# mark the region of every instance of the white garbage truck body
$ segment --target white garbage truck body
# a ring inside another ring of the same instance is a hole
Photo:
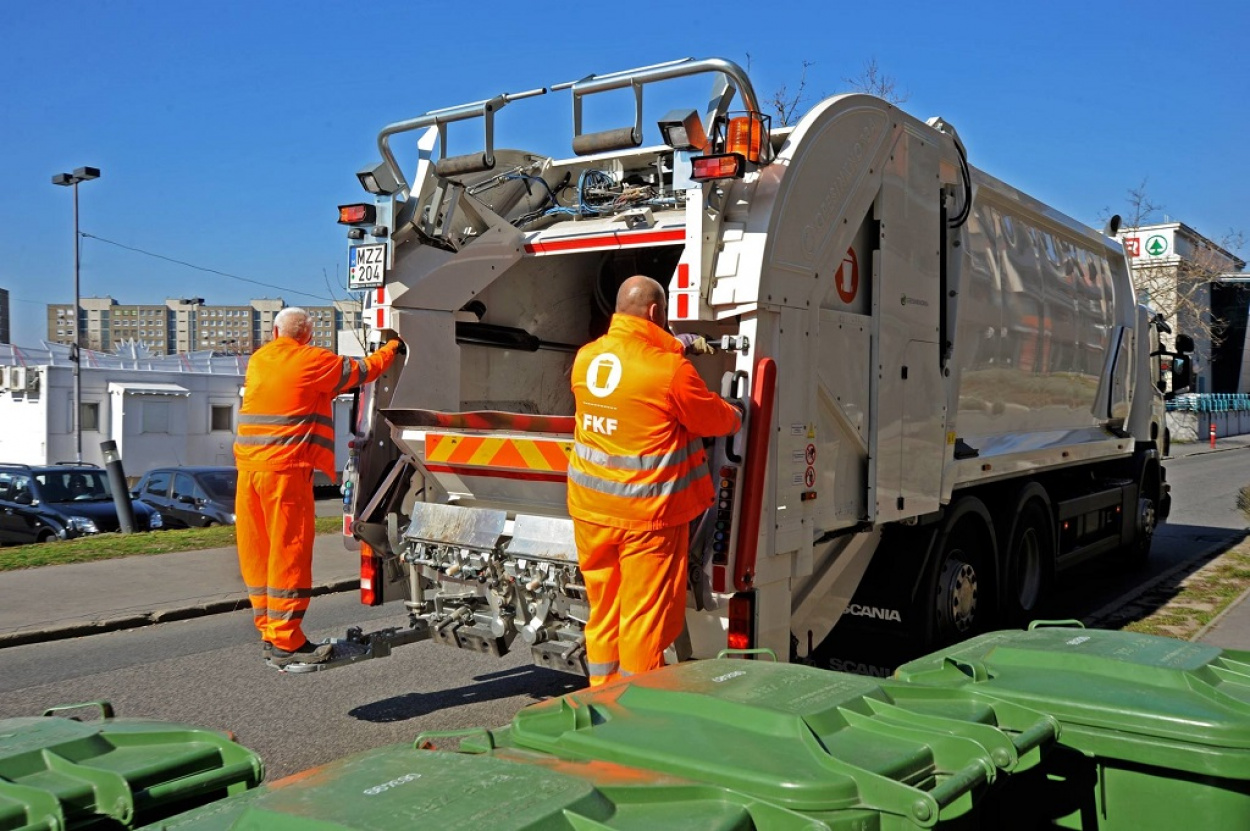
[[[888,665],[886,657],[846,658],[832,633],[853,631],[855,644],[895,641],[918,650],[1033,616],[1062,571],[1097,554],[1140,560],[1170,502],[1161,461],[1163,421],[1155,325],[1137,304],[1121,245],[970,165],[957,134],[938,118],[923,123],[879,98],[851,93],[823,100],[791,127],[769,130],[745,73],[728,60],[687,60],[560,84],[574,98],[571,154],[493,149],[494,118],[540,90],[432,112],[386,127],[378,137],[383,163],[360,174],[375,203],[341,207],[376,336],[400,335],[408,354],[360,397],[348,480],[349,530],[359,542],[365,603],[406,602],[412,627],[362,638],[375,658],[395,643],[426,638],[494,654],[528,646],[538,665],[584,673],[583,627],[588,609],[565,503],[574,411],[569,377],[576,349],[605,332],[620,281],[633,274],[651,275],[667,287],[670,327],[703,335],[720,348],[692,361],[711,388],[745,403],[749,415],[740,435],[717,441],[709,454],[718,503],[692,529],[686,636],[674,647],[677,658],[710,656],[727,647],[765,647],[780,658],[872,672]],[[668,120],[664,143],[642,146],[642,89],[695,74],[712,80],[711,104]],[[590,135],[580,129],[583,99],[620,88],[635,90],[634,126]],[[485,123],[486,149],[468,156],[440,157],[449,123],[476,119]],[[420,157],[410,182],[389,145],[400,135],[417,145]]]

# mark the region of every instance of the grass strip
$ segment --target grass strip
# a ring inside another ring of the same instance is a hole
[[[175,552],[231,547],[236,543],[234,526],[215,526],[210,528],[175,529],[129,534],[112,533],[98,534],[67,541],[0,548],[0,572],[28,568]],[[340,516],[316,517],[315,525],[318,534],[341,532],[342,520]]]
[[[1121,627],[1128,631],[1187,639],[1192,637],[1221,613],[1250,587],[1250,540],[1234,547],[1185,579],[1177,588],[1175,593],[1165,604],[1146,616]]]

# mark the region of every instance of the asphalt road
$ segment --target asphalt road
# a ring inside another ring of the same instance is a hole
[[[302,675],[282,674],[264,665],[248,611],[55,642],[12,648],[0,651],[0,718],[36,714],[49,706],[99,700],[112,701],[119,715],[162,719],[234,731],[240,742],[262,754],[270,780],[365,749],[398,742],[411,743],[421,731],[504,725],[520,707],[542,698],[559,695],[581,685],[581,679],[530,666],[527,654],[515,653],[501,660],[426,642],[403,647],[391,657],[329,671]],[[372,628],[403,623],[388,608],[385,615],[361,607],[354,592],[314,598],[305,627],[313,638],[342,634],[347,625],[360,624]]]
[[[1167,477],[1172,486],[1173,504],[1170,518],[1157,530],[1149,561],[1142,569],[1126,571],[1105,560],[1095,561],[1061,575],[1059,588],[1054,605],[1054,614],[1060,617],[1080,619],[1091,625],[1113,618],[1116,609],[1126,599],[1147,590],[1150,585],[1175,573],[1195,570],[1207,561],[1213,552],[1222,551],[1242,540],[1246,536],[1247,519],[1236,507],[1237,490],[1250,483],[1250,448],[1170,459],[1165,462]]]
[[[121,715],[156,718],[234,731],[242,743],[258,751],[266,761],[270,780],[362,750],[390,743],[411,743],[420,732],[506,724],[523,705],[581,687],[581,679],[530,666],[528,654],[521,650],[501,660],[430,643],[403,646],[390,658],[303,676],[280,674],[263,665],[247,611],[0,651],[0,718],[35,714],[52,705],[109,699]],[[1177,569],[1196,568],[1215,547],[1242,538],[1247,520],[1235,510],[1236,491],[1250,479],[1250,449],[1171,460],[1167,465],[1175,499],[1172,521],[1158,532],[1155,554],[1148,568],[1129,574],[1099,565],[1066,575],[1057,605],[1061,615],[1081,618],[1108,607]],[[314,598],[305,626],[313,638],[342,634],[350,624],[372,629],[405,622],[391,608],[365,609],[353,593]]]

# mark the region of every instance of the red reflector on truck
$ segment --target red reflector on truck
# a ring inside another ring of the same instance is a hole
[[[364,204],[352,204],[338,206],[339,215],[338,224],[364,224],[373,223],[376,218],[376,209],[374,205]]]
[[[730,153],[717,155],[693,157],[691,161],[692,166],[691,179],[698,181],[742,177],[745,172],[745,158],[737,153]]]
[[[755,596],[754,592],[738,592],[731,597],[728,606],[728,622],[727,645],[729,649],[749,649],[754,647],[754,606]]]
[[[378,590],[381,577],[381,558],[374,555],[371,547],[362,541],[360,549],[360,600],[363,605],[372,606],[381,605],[381,596]]]

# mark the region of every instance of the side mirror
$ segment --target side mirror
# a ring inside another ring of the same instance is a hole
[[[27,505],[34,505],[34,500],[32,494],[28,491],[24,491],[14,496],[13,501],[18,504]]]
[[[1186,356],[1175,355],[1172,362],[1172,393],[1176,394],[1188,390],[1192,384],[1192,360]]]
[[[1178,334],[1175,339],[1175,351],[1178,353],[1189,353],[1194,351],[1195,345],[1193,338],[1185,334]]]
[[[190,495],[183,494],[185,495],[180,495],[177,499],[178,503],[191,505],[195,504],[196,500]]]

